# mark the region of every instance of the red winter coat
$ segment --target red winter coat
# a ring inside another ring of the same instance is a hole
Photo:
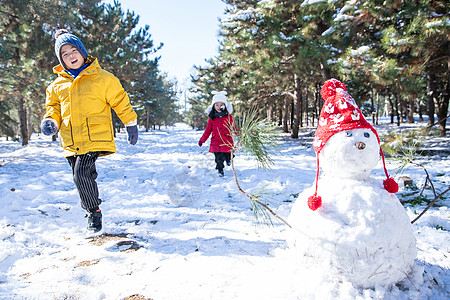
[[[227,116],[215,118],[213,121],[210,117],[209,119],[206,128],[200,140],[201,143],[205,143],[211,134],[212,134],[209,152],[231,152],[231,147],[234,146],[232,136],[229,129],[230,125],[236,127],[232,115],[225,115]]]

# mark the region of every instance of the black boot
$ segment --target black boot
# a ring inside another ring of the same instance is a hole
[[[224,173],[223,169],[219,169],[218,172],[219,177],[224,177]]]
[[[90,233],[97,233],[101,231],[102,227],[102,214],[100,210],[99,209],[93,212],[89,211],[87,215],[88,220],[88,224],[87,231]]]

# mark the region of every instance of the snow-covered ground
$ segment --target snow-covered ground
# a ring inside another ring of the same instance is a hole
[[[118,134],[116,154],[98,160],[97,166],[104,224],[106,235],[88,239],[84,237],[86,222],[67,162],[58,143],[44,136],[34,136],[26,148],[12,141],[0,140],[0,272],[0,299],[121,299],[140,294],[142,299],[356,299],[450,299],[450,215],[448,194],[413,225],[418,251],[415,270],[405,281],[389,288],[360,289],[312,266],[299,264],[294,253],[288,249],[286,242],[287,226],[279,221],[272,227],[256,224],[247,198],[238,191],[230,168],[225,169],[225,178],[217,178],[213,155],[208,152],[208,146],[198,147],[197,143],[202,133],[179,123],[175,127],[146,133],[141,131],[137,146],[127,145],[125,133]],[[235,160],[238,177],[244,190],[252,193],[264,188],[272,197],[271,207],[281,216],[287,219],[293,202],[299,193],[313,184],[316,171],[315,153],[310,145],[311,133],[304,138],[294,141],[286,135],[280,135],[280,151],[272,156],[275,164],[271,170],[261,170],[251,157],[238,153]],[[450,159],[448,155],[417,157],[416,162],[424,165],[438,191],[442,191],[450,185]],[[407,174],[420,190],[427,175],[422,168],[409,164],[399,173],[394,173],[401,161],[387,160],[387,167],[394,177]],[[412,221],[424,208],[426,203],[405,208]],[[374,178],[384,179],[380,162],[373,174]],[[414,191],[402,188],[397,195],[401,199]],[[380,134],[391,129],[385,126],[379,130]],[[428,188],[425,192],[430,200],[431,192]]]

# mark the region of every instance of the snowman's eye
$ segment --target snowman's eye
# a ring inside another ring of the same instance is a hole
[[[371,135],[367,132],[365,132],[364,135],[364,137],[369,138],[370,136]]]
[[[352,132],[348,131],[346,131],[346,137],[351,137],[352,136]]]

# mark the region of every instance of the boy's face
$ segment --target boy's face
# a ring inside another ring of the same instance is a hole
[[[216,102],[214,105],[214,107],[217,112],[221,112],[221,106],[225,106],[225,103],[223,102]]]
[[[61,46],[61,57],[65,65],[70,69],[77,69],[84,65],[84,59],[82,55],[80,53],[77,48],[69,44],[68,44]]]

